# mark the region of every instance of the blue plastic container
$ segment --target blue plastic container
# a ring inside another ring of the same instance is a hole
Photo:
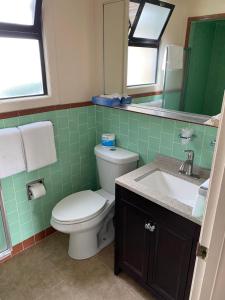
[[[132,100],[132,98],[131,96],[119,98],[112,98],[114,99],[108,98],[97,96],[93,96],[92,98],[92,102],[97,105],[100,105],[112,107],[116,107],[124,105],[131,104]]]
[[[106,134],[102,134],[101,142],[102,146],[111,148],[115,147],[116,143],[116,139],[115,134],[111,133],[112,134],[108,133]]]
[[[127,105],[132,103],[132,97],[130,96],[126,96],[128,97],[122,97],[121,102],[120,100],[121,104],[122,105]]]
[[[112,107],[120,106],[121,103],[119,98],[113,98],[113,99],[101,97],[99,96],[95,96],[93,97],[92,98],[92,102],[97,105],[100,105]]]

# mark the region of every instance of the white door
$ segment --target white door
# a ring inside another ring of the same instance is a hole
[[[197,258],[190,299],[193,300],[225,300],[225,249],[224,245],[225,231],[225,100],[222,109],[222,117],[219,130],[218,129],[217,141],[215,149],[211,177],[211,183],[209,190],[207,201],[207,207],[200,238],[200,244],[208,248],[208,253],[206,259]]]

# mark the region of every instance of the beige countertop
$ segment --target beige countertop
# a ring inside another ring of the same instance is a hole
[[[163,195],[157,194],[149,187],[140,183],[137,179],[156,170],[160,170],[170,174],[176,177],[181,178],[194,184],[200,186],[205,180],[209,178],[210,174],[209,170],[204,169],[194,166],[194,174],[197,174],[201,177],[198,179],[179,174],[178,172],[181,162],[181,161],[169,157],[163,156],[158,156],[155,161],[137,169],[116,179],[116,184],[117,184],[147,199],[163,207],[196,223],[200,225],[202,224],[202,218],[197,218],[192,216],[192,207],[170,197]]]

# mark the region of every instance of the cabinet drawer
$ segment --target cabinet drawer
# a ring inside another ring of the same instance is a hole
[[[192,237],[196,234],[198,240],[198,235],[200,231],[201,227],[200,225],[196,224],[189,220],[165,208],[161,207],[161,206],[130,191],[120,186],[116,185],[116,201],[124,201],[128,204],[132,205],[138,209],[149,215],[150,218],[154,217],[155,221],[160,224],[169,227],[173,230],[173,229],[178,230],[182,233]]]

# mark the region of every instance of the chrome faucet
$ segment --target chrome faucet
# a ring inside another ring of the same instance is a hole
[[[187,175],[188,176],[195,177],[195,175],[193,173],[193,169],[194,155],[194,151],[192,150],[185,150],[185,153],[187,153],[187,160],[183,161],[179,169],[179,174]]]

